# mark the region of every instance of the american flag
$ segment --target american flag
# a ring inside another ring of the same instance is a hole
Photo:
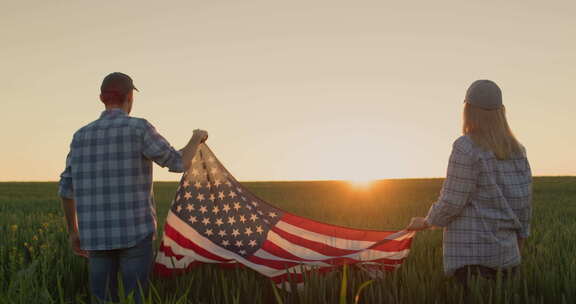
[[[402,231],[380,231],[353,229],[322,223],[286,212],[264,201],[248,191],[226,170],[206,145],[202,144],[192,162],[192,166],[183,176],[166,220],[163,237],[155,263],[155,272],[163,277],[187,271],[199,263],[214,263],[224,265],[244,265],[268,277],[280,287],[284,281],[301,283],[304,279],[306,272],[311,270],[326,271],[343,264],[360,263],[372,269],[392,270],[399,267],[408,254],[414,232]]]

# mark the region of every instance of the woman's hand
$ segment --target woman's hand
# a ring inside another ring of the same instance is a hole
[[[520,253],[521,253],[524,246],[524,240],[526,239],[518,237],[517,239],[518,245],[518,246]]]
[[[406,230],[418,231],[426,229],[430,227],[430,224],[426,221],[424,217],[413,217],[410,222],[408,226],[407,225]]]

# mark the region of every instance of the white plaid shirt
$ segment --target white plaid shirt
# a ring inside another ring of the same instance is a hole
[[[66,162],[66,168],[61,175],[59,191],[59,196],[75,200],[81,248],[85,250],[106,250],[132,247],[149,235],[156,232],[156,214],[152,188],[152,161],[175,172],[183,172],[182,157],[145,119],[130,117],[120,109],[103,111],[99,119],[78,130],[74,135]]]
[[[431,225],[445,227],[443,239],[444,259],[444,272],[450,276],[457,269],[466,265],[480,265],[497,269],[520,265],[521,259],[517,243],[517,237],[526,238],[530,233],[532,182],[530,166],[525,154],[503,160],[496,159],[493,153],[478,148],[468,136],[462,136],[454,142],[446,177],[439,199],[430,209],[426,219]]]

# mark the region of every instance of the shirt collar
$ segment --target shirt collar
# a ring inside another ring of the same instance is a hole
[[[102,112],[100,118],[111,117],[123,116],[127,116],[126,112],[122,109],[118,108],[112,108],[114,109],[109,109]]]

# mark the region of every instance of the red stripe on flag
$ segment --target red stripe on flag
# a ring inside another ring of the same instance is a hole
[[[216,255],[199,246],[181,234],[174,228],[168,223],[166,223],[164,229],[164,233],[167,235],[179,245],[182,247],[192,250],[196,253],[205,257],[209,259],[218,261],[223,262],[228,262],[233,260],[225,259]]]
[[[164,253],[165,255],[166,256],[176,258],[174,259],[179,260],[183,258],[184,257],[183,255],[179,255],[174,253],[171,247],[168,247],[164,245],[164,241],[160,244],[159,251]]]
[[[292,225],[317,233],[343,239],[379,242],[395,232],[370,230],[361,230],[332,225],[319,222],[309,219],[297,216],[286,212],[282,217],[281,220]]]
[[[356,253],[361,250],[348,250],[332,247],[328,245],[318,242],[309,240],[277,228],[276,226],[271,229],[277,234],[288,241],[292,243],[312,250],[327,256],[342,256]],[[326,236],[326,238],[331,238],[330,236]]]

